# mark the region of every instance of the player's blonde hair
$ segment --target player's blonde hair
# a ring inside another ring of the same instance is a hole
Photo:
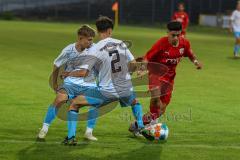
[[[95,30],[88,25],[84,24],[86,25],[83,25],[78,29],[77,34],[80,36],[91,37],[95,37]]]

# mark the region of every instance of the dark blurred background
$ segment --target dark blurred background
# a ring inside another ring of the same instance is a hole
[[[33,19],[73,21],[89,21],[94,20],[100,15],[105,15],[114,18],[114,14],[111,8],[115,0],[0,0],[0,16],[6,19],[10,19],[13,17],[17,17],[23,19]],[[186,10],[189,14],[191,23],[195,24],[199,23],[199,18],[201,14],[210,15],[229,15],[235,7],[237,0],[169,0],[118,0],[119,4],[119,21],[124,24],[128,23],[137,24],[150,24],[166,22],[170,20],[171,16],[176,9],[179,2],[184,2],[186,6]]]

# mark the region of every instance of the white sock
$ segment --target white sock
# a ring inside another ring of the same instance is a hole
[[[92,128],[87,127],[86,132],[86,134],[92,134],[93,130]]]
[[[49,124],[45,123],[43,123],[43,125],[42,129],[46,132],[48,132]]]

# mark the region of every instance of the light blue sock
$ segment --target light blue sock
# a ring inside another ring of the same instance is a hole
[[[234,55],[236,56],[237,55],[239,51],[240,45],[235,44],[234,49]]]
[[[70,110],[72,111],[68,111],[68,124],[67,122],[68,126],[68,138],[71,138],[72,136],[76,136],[76,131],[78,118],[78,114],[77,111],[76,111]]]
[[[54,105],[49,105],[48,110],[46,116],[44,120],[44,124],[45,123],[50,125],[55,118],[57,114],[58,110],[57,107],[53,106]]]
[[[90,107],[89,109],[88,116],[87,127],[93,129],[95,127],[96,123],[96,119],[98,115],[98,111],[97,108],[93,107]]]
[[[143,114],[142,112],[142,108],[141,104],[137,103],[136,104],[132,106],[132,110],[133,114],[134,115],[136,120],[137,120],[137,123],[139,128],[143,128],[144,126],[142,118]]]

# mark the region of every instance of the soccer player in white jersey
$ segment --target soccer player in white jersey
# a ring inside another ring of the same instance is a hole
[[[63,49],[61,54],[55,59],[54,64],[52,81],[53,88],[56,93],[56,97],[52,104],[49,105],[44,121],[43,126],[38,135],[38,140],[44,140],[47,133],[50,125],[55,118],[57,114],[59,107],[68,100],[72,99],[89,88],[97,86],[96,85],[95,77],[93,72],[90,72],[86,78],[78,77],[69,77],[65,78],[62,86],[58,86],[57,82],[57,78],[59,74],[60,68],[63,67],[65,71],[71,71],[75,69],[75,66],[79,65],[84,59],[88,53],[89,48],[93,46],[92,42],[95,35],[95,31],[87,25],[83,25],[78,31],[78,37],[77,42],[69,45]],[[90,140],[97,140],[97,138],[92,135],[92,132],[96,122],[95,113],[96,112],[93,108],[89,110],[89,118],[87,123],[87,127],[84,137]]]
[[[230,31],[233,32],[236,40],[234,48],[234,57],[236,58],[240,57],[239,56],[238,52],[239,54],[240,44],[240,1],[238,1],[236,8],[235,12],[234,10],[231,16]]]
[[[99,108],[114,101],[119,101],[122,107],[127,106],[131,106],[133,114],[137,122],[139,130],[135,130],[140,134],[140,130],[144,127],[142,120],[142,108],[141,104],[137,100],[133,88],[131,81],[131,77],[128,69],[128,65],[135,62],[134,58],[128,48],[124,45],[123,41],[117,39],[111,38],[113,29],[113,24],[112,20],[107,17],[101,16],[96,20],[96,25],[100,40],[96,45],[89,50],[90,53],[78,70],[70,72],[65,72],[61,75],[66,76],[83,77],[89,75],[89,73],[93,68],[97,73],[98,82],[98,86],[94,89],[90,89],[74,99],[71,104],[69,114],[72,121],[77,121],[78,116],[79,116],[77,112],[79,108],[86,105],[90,105]],[[62,142],[65,144],[75,145],[77,143],[75,139],[76,126],[72,126],[68,131],[68,137]]]

